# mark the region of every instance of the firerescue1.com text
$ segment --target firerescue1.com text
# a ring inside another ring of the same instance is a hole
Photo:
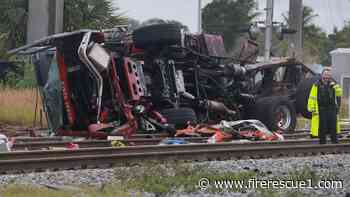
[[[207,178],[201,178],[198,182],[197,186],[200,190],[205,191],[209,189],[229,190],[232,189],[255,189],[259,188],[266,189],[319,189],[317,188],[324,189],[337,189],[343,188],[343,180],[320,180],[315,183],[312,179],[300,180],[259,180],[254,178],[247,180],[211,180]]]

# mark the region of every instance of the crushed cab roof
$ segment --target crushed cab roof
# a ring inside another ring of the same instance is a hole
[[[11,54],[21,53],[22,54],[31,54],[35,53],[48,49],[53,48],[54,46],[55,41],[58,40],[75,35],[82,34],[89,32],[94,32],[96,33],[100,31],[86,29],[82,29],[77,31],[60,33],[45,37],[34,42],[15,49],[9,50],[8,53]]]

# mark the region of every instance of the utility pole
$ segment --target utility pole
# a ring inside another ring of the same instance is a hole
[[[266,28],[265,33],[265,61],[269,61],[270,59],[270,55],[272,39],[273,21],[273,12],[274,0],[267,0],[266,15],[266,20],[265,24]]]
[[[198,0],[198,33],[202,33],[202,0]]]
[[[300,60],[302,59],[303,41],[303,5],[302,0],[289,0],[289,28],[298,31],[294,34],[289,35],[289,56],[294,57]]]
[[[27,38],[27,43],[31,43],[36,40],[40,39],[46,36],[62,32],[63,30],[63,20],[64,0],[29,0],[28,15]]]

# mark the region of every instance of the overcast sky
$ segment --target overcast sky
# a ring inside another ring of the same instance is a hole
[[[171,19],[177,20],[188,26],[192,32],[196,32],[198,26],[197,19],[198,14],[197,10],[198,4],[198,0],[113,0],[118,8],[119,7],[121,12],[125,13],[126,16],[142,21],[155,17],[159,18],[173,20]],[[334,25],[335,27],[342,28],[345,21],[350,21],[350,0],[304,0],[304,4],[313,8],[319,16],[313,21],[330,34],[333,30]],[[287,13],[289,5],[289,0],[275,0],[274,21],[282,21],[281,13]],[[266,5],[266,0],[257,0],[259,7],[258,11],[262,12]],[[203,7],[204,5],[212,0],[203,0]]]

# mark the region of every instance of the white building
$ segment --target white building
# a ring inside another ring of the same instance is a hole
[[[350,48],[339,48],[330,52],[332,59],[332,70],[333,76],[336,80],[342,87],[343,91],[343,95],[348,98],[350,91]]]

